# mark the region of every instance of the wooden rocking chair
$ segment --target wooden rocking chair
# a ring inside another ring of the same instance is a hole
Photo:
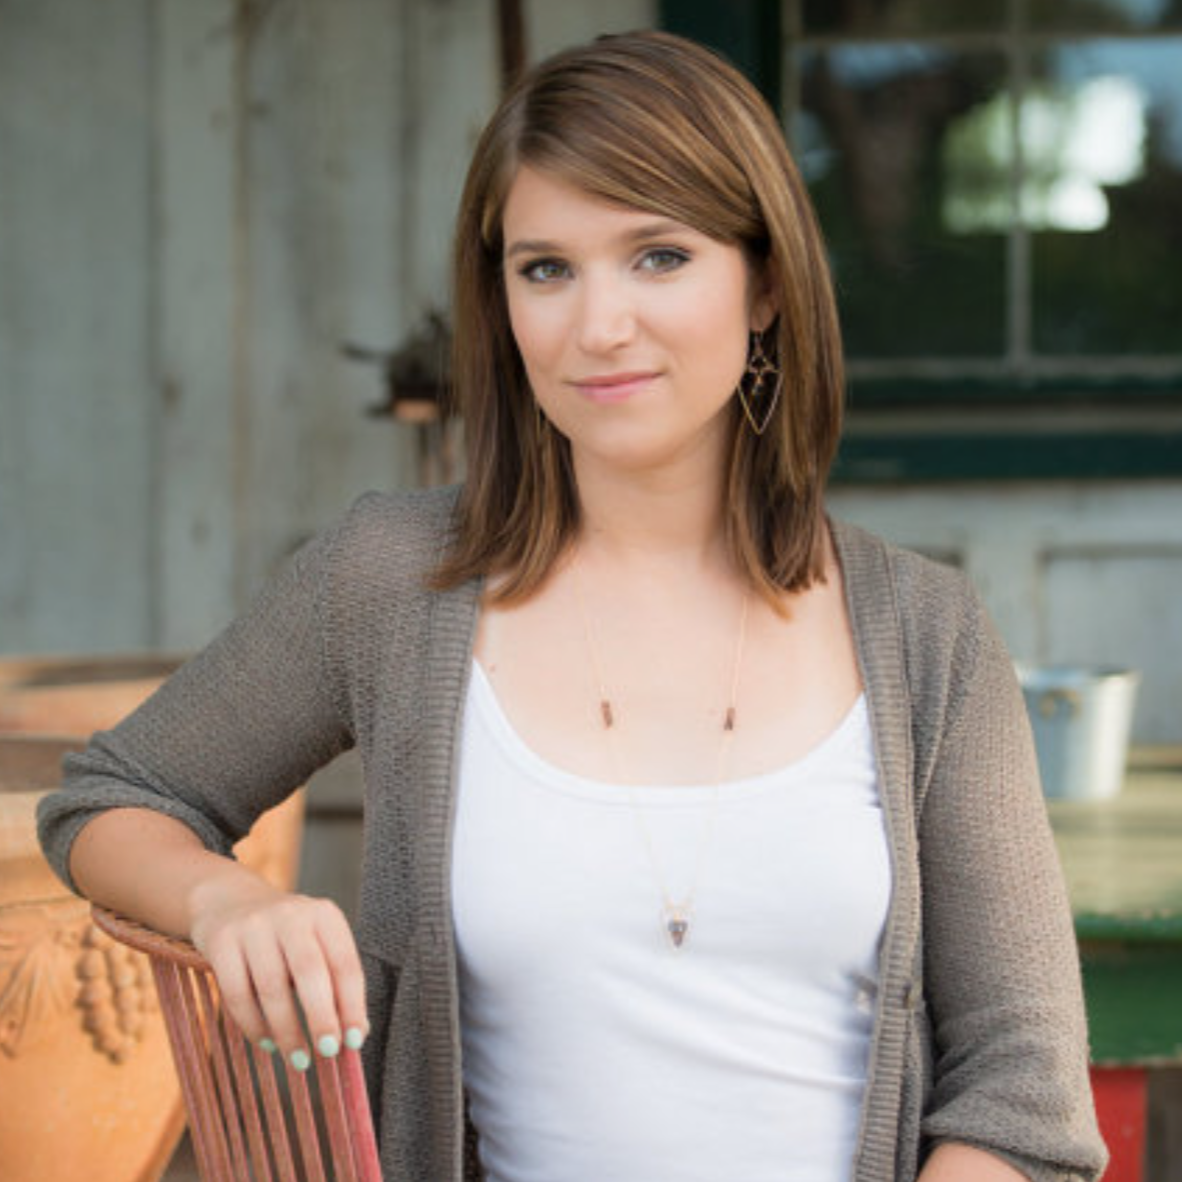
[[[277,1058],[252,1046],[224,1011],[214,975],[200,953],[188,943],[162,935],[96,906],[92,910],[95,923],[115,940],[146,954],[150,961],[186,1107],[198,1169],[206,1182],[382,1182],[375,1137],[358,1051],[343,1049],[335,1060],[315,1056],[315,1077],[284,1066],[285,1087],[276,1076]]]

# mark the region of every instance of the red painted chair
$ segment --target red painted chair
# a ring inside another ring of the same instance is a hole
[[[382,1182],[374,1131],[358,1052],[346,1049],[334,1060],[315,1056],[316,1076],[285,1067],[283,1086],[275,1073],[278,1058],[253,1047],[223,1010],[214,976],[201,955],[189,943],[168,937],[94,906],[94,922],[112,938],[149,956],[182,1089],[198,1166],[203,1182]]]

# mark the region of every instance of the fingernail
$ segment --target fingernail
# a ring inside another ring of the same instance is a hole
[[[345,1046],[352,1050],[359,1050],[364,1043],[365,1037],[361,1030],[355,1027],[351,1027],[346,1030],[344,1037]]]
[[[278,1050],[276,1043],[268,1037],[264,1037],[259,1040],[258,1045],[260,1049],[268,1054],[274,1054]]]
[[[291,1064],[294,1069],[301,1073],[307,1071],[311,1064],[311,1058],[307,1051],[303,1049],[298,1049],[291,1054],[290,1059]]]
[[[324,1035],[318,1040],[317,1047],[320,1055],[325,1058],[333,1058],[338,1055],[340,1048],[340,1042],[334,1035]]]

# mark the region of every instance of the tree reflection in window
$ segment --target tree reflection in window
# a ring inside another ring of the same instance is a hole
[[[1059,110],[1071,111],[1070,151],[1062,151],[1051,136],[1026,144],[1031,112],[1023,109],[1023,139],[1032,180],[1043,181],[1049,197],[1074,183],[1083,215],[1083,184],[1090,179],[1093,221],[1072,227],[1036,208],[1022,211],[1032,230],[1032,344],[1038,354],[1182,354],[1182,269],[1176,264],[1182,247],[1182,38],[1159,40],[1090,40],[1049,48],[1035,58],[1035,84]]]
[[[1182,269],[1177,266],[1182,236],[1182,0],[986,0],[954,5],[916,0],[789,0],[789,128],[831,244],[853,374],[872,379],[906,374],[1041,379],[1092,371],[1182,376]]]

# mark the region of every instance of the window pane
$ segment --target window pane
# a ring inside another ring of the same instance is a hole
[[[862,358],[997,356],[1005,349],[1005,230],[1011,222],[1008,178],[1013,162],[1011,122],[1004,110],[1005,62],[1000,54],[962,54],[926,46],[850,44],[840,48],[805,52],[800,58],[802,107],[793,130],[797,155],[811,189],[831,250],[846,341],[851,356]]]
[[[1037,30],[1056,30],[1082,32],[1130,31],[1134,32],[1182,28],[1182,6],[1175,0],[1030,0],[1030,28]]]
[[[906,35],[932,35],[971,31],[986,32],[1003,30],[1006,22],[1006,0],[885,0],[803,0],[803,27],[805,34]]]
[[[1036,63],[1036,81],[1021,105],[1021,138],[1027,173],[1022,196],[1023,218],[1032,231],[1034,346],[1042,354],[1182,354],[1182,198],[1182,38],[1172,39],[1092,41],[1047,50]]]

